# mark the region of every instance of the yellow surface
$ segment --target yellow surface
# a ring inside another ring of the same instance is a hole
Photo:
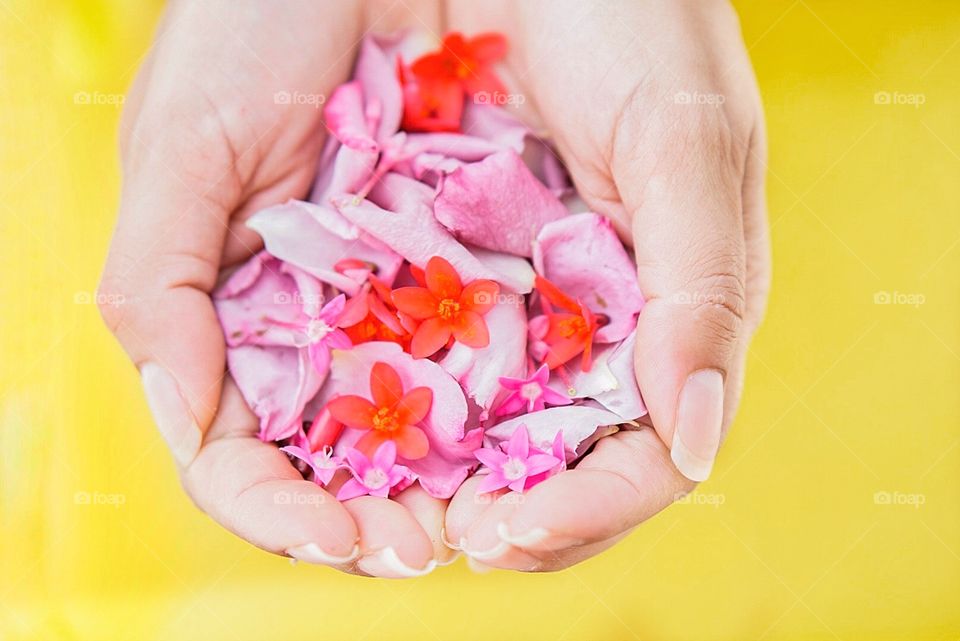
[[[769,195],[775,258],[775,282],[768,318],[753,347],[744,405],[712,480],[702,485],[699,499],[675,506],[646,524],[617,548],[576,568],[554,575],[474,574],[462,563],[412,583],[363,580],[285,561],[253,549],[198,513],[178,487],[170,458],[151,424],[134,370],[102,326],[91,300],[112,227],[119,181],[115,150],[118,109],[107,102],[127,88],[160,9],[156,2],[0,0],[0,534],[0,639],[134,640],[333,638],[366,639],[957,639],[960,635],[960,57],[960,6],[955,2],[760,0],[738,3],[767,108],[771,145]],[[890,92],[892,104],[920,93],[923,105],[876,104],[877,91]],[[892,304],[874,304],[879,292],[890,292]]]

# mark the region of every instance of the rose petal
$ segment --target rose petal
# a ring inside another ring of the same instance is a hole
[[[486,430],[486,436],[493,445],[510,439],[520,426],[526,425],[533,446],[543,451],[549,451],[558,431],[562,431],[565,445],[569,451],[574,451],[578,457],[598,438],[611,432],[607,428],[613,426],[612,431],[617,431],[616,426],[623,421],[618,415],[605,409],[588,405],[574,405],[572,406],[553,407],[512,418]]]
[[[434,212],[438,220],[462,241],[486,248],[522,256],[531,256],[533,241],[545,224],[566,217],[567,209],[528,169],[519,155],[513,151],[500,151],[479,162],[466,164],[442,179],[436,197]]]

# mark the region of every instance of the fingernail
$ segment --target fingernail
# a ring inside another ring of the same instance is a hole
[[[499,558],[509,550],[510,546],[507,542],[501,540],[493,547],[487,550],[480,550],[472,551],[467,548],[467,544],[465,539],[461,539],[460,546],[466,556],[471,559],[482,561]]]
[[[724,392],[723,387],[723,375],[718,370],[706,369],[694,373],[687,380],[680,393],[675,431],[671,451],[671,457],[678,470],[689,479],[698,482],[706,480],[710,475],[719,445],[723,413]]]
[[[373,576],[384,578],[412,578],[426,575],[432,572],[437,566],[436,560],[431,559],[423,569],[418,570],[407,565],[401,560],[393,547],[388,546],[375,553],[362,557],[357,563],[357,567],[364,572]]]
[[[506,523],[502,522],[497,525],[496,531],[501,540],[517,548],[557,550],[583,545],[585,540],[568,536],[555,534],[547,529],[538,527],[534,528],[523,534],[513,534]]]
[[[286,551],[286,554],[296,560],[308,563],[322,565],[335,566],[346,565],[353,562],[358,558],[360,553],[359,546],[355,545],[351,553],[345,556],[335,556],[327,553],[315,543],[308,543],[303,545],[291,548]]]
[[[445,567],[451,565],[459,559],[462,553],[458,551],[456,551],[448,558],[442,561],[438,561],[437,565],[441,567]]]
[[[461,552],[462,548],[458,545],[453,543],[447,539],[446,534],[445,527],[441,529],[440,536],[441,542],[448,548],[457,552]]]
[[[468,556],[467,561],[468,568],[475,573],[480,574],[485,574],[490,572],[493,568],[482,563]]]
[[[187,466],[195,457],[201,445],[201,432],[179,390],[176,382],[166,369],[152,362],[147,362],[140,368],[141,376],[147,402],[159,430],[180,466]]]

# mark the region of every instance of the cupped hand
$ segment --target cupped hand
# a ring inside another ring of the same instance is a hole
[[[637,330],[636,376],[649,411],[645,429],[624,431],[604,439],[572,470],[562,472],[521,495],[503,492],[495,497],[476,497],[476,479],[469,480],[453,498],[446,516],[446,537],[473,559],[490,566],[526,570],[559,570],[598,553],[707,478],[739,400],[747,347],[764,311],[770,273],[764,190],[765,142],[760,100],[734,11],[722,0],[585,3],[573,0],[479,3],[457,0],[448,4],[448,28],[467,32],[502,31],[512,45],[502,74],[508,88],[524,99],[520,112],[527,121],[549,133],[588,207],[609,216],[635,249],[640,287],[647,299]]]
[[[238,264],[262,247],[257,235],[243,226],[244,220],[260,208],[308,195],[323,141],[322,99],[348,77],[358,43],[372,16],[384,30],[410,21],[410,17],[354,2],[319,3],[309,2],[268,3],[217,0],[172,4],[128,98],[120,133],[124,176],[119,217],[101,285],[101,299],[120,303],[102,306],[103,317],[141,373],[148,404],[174,456],[184,486],[197,505],[225,527],[265,550],[358,573],[382,576],[411,576],[450,556],[440,537],[446,503],[429,497],[418,486],[403,493],[396,502],[366,496],[342,504],[314,483],[305,481],[276,446],[257,440],[258,422],[225,372],[225,343],[210,297],[222,269]],[[432,6],[420,7],[429,20]]]

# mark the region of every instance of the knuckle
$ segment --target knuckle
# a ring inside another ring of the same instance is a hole
[[[134,303],[133,292],[128,279],[113,271],[106,271],[103,275],[97,289],[96,303],[102,319],[111,333],[116,335],[121,327],[127,322],[131,307]]]
[[[741,332],[745,317],[746,302],[743,276],[733,273],[729,268],[707,269],[687,284],[686,299],[681,301],[688,304],[697,323],[707,328],[715,338],[723,343],[735,343]]]

